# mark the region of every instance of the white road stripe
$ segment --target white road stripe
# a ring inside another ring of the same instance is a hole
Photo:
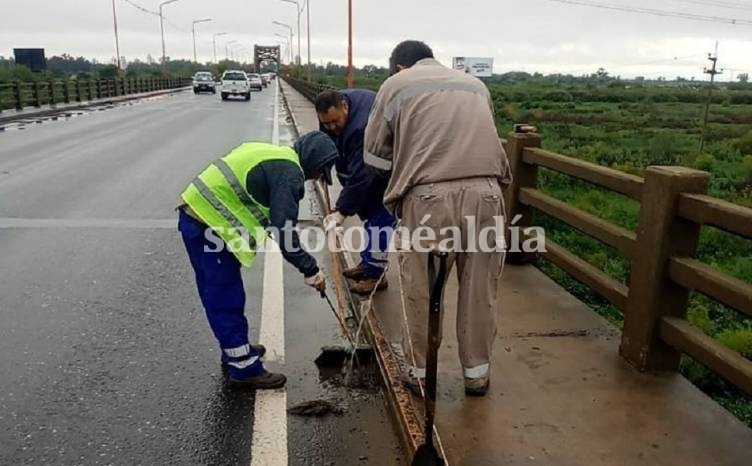
[[[273,114],[272,144],[279,145],[279,80],[279,76],[275,80],[276,85],[275,88]]]
[[[255,412],[251,450],[251,466],[288,466],[287,429],[287,404],[286,389],[272,391],[257,391],[254,408]],[[268,239],[265,255],[260,336],[260,342],[267,347],[267,360],[283,364],[285,359],[284,322],[284,287],[283,260],[278,245]],[[275,145],[279,140],[278,84],[275,91],[273,133],[272,140]]]

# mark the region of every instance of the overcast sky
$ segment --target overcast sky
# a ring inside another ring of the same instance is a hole
[[[453,56],[493,56],[497,73],[513,70],[551,72],[590,73],[602,66],[614,75],[677,76],[703,78],[702,70],[707,54],[719,40],[719,66],[725,68],[724,81],[742,72],[752,72],[752,25],[731,25],[598,9],[543,0],[353,0],[354,54],[356,65],[374,64],[385,66],[392,47],[402,39],[420,39],[432,46],[438,58],[449,65]],[[109,61],[115,56],[111,0],[0,0],[0,55],[11,56],[13,47],[43,47],[49,55],[66,53]],[[275,20],[296,26],[295,5],[276,0],[182,0],[165,6],[167,55],[174,58],[192,58],[191,21],[208,17],[214,21],[197,25],[197,47],[200,61],[212,60],[212,33],[227,32],[228,36],[217,38],[217,53],[221,59],[225,54],[225,41],[234,40],[251,52],[253,44],[273,44],[283,40],[274,34],[288,35],[284,28],[271,24]],[[347,0],[311,0],[311,54],[314,62],[346,63]],[[159,17],[140,11],[123,0],[116,0],[122,55],[129,59],[161,56]],[[752,21],[752,0],[586,0],[604,3],[641,7]],[[160,0],[132,0],[146,9],[157,10]],[[306,58],[305,11],[302,16],[302,55]],[[293,41],[297,51],[297,36]]]

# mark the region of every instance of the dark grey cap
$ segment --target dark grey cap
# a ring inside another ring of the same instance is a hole
[[[301,165],[307,179],[311,178],[315,174],[320,173],[324,178],[327,184],[332,185],[332,179],[331,170],[335,162],[338,155],[337,147],[329,136],[320,131],[312,131],[302,136],[295,142],[293,147],[295,151],[299,156]]]

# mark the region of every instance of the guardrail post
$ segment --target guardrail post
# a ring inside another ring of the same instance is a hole
[[[54,107],[57,103],[57,101],[55,93],[55,83],[52,79],[48,82],[49,96],[49,104]]]
[[[63,99],[65,103],[70,103],[70,80],[64,78],[63,83]]]
[[[541,136],[536,133],[519,133],[513,132],[508,135],[507,148],[507,156],[513,176],[513,184],[507,188],[504,197],[506,209],[505,216],[506,227],[511,227],[514,219],[520,216],[519,220],[512,226],[519,228],[520,232],[533,225],[533,208],[518,203],[520,188],[537,188],[537,174],[538,170],[536,165],[527,164],[523,162],[523,153],[525,148],[541,148]],[[507,264],[528,264],[536,261],[536,254],[528,253],[520,250],[523,240],[521,233],[518,245],[508,241],[509,248],[506,257]],[[510,233],[508,229],[506,238],[510,240]]]
[[[81,102],[82,101],[81,88],[80,83],[77,79],[74,81],[75,89],[75,98],[77,102]]]
[[[126,95],[128,94],[126,86],[127,82],[127,79],[124,78],[120,78],[119,80],[121,87],[121,95]]]
[[[40,82],[35,80],[32,87],[33,91],[33,103],[35,107],[41,107],[40,94]]]
[[[21,82],[20,81],[16,81],[15,80],[13,89],[15,102],[15,108],[19,111],[23,109],[23,102],[22,95]]]
[[[668,278],[667,262],[672,256],[695,257],[701,226],[693,222],[679,218],[676,214],[679,193],[707,194],[710,177],[708,173],[683,167],[651,166],[646,169],[635,249],[636,254],[632,260],[628,300],[620,350],[621,355],[639,370],[677,371],[681,354],[661,341],[658,334],[661,318],[667,316],[685,318],[690,291],[674,283]]]

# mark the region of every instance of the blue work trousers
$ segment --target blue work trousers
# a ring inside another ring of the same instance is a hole
[[[245,294],[241,273],[241,264],[233,254],[224,247],[220,251],[210,252],[217,250],[217,245],[206,238],[207,227],[181,210],[179,216],[178,228],[181,234],[191,264],[194,270],[198,292],[211,329],[218,342],[222,352],[222,363],[227,365],[231,378],[243,379],[263,374],[264,368],[259,356],[249,344],[248,333],[248,323],[244,314]]]

